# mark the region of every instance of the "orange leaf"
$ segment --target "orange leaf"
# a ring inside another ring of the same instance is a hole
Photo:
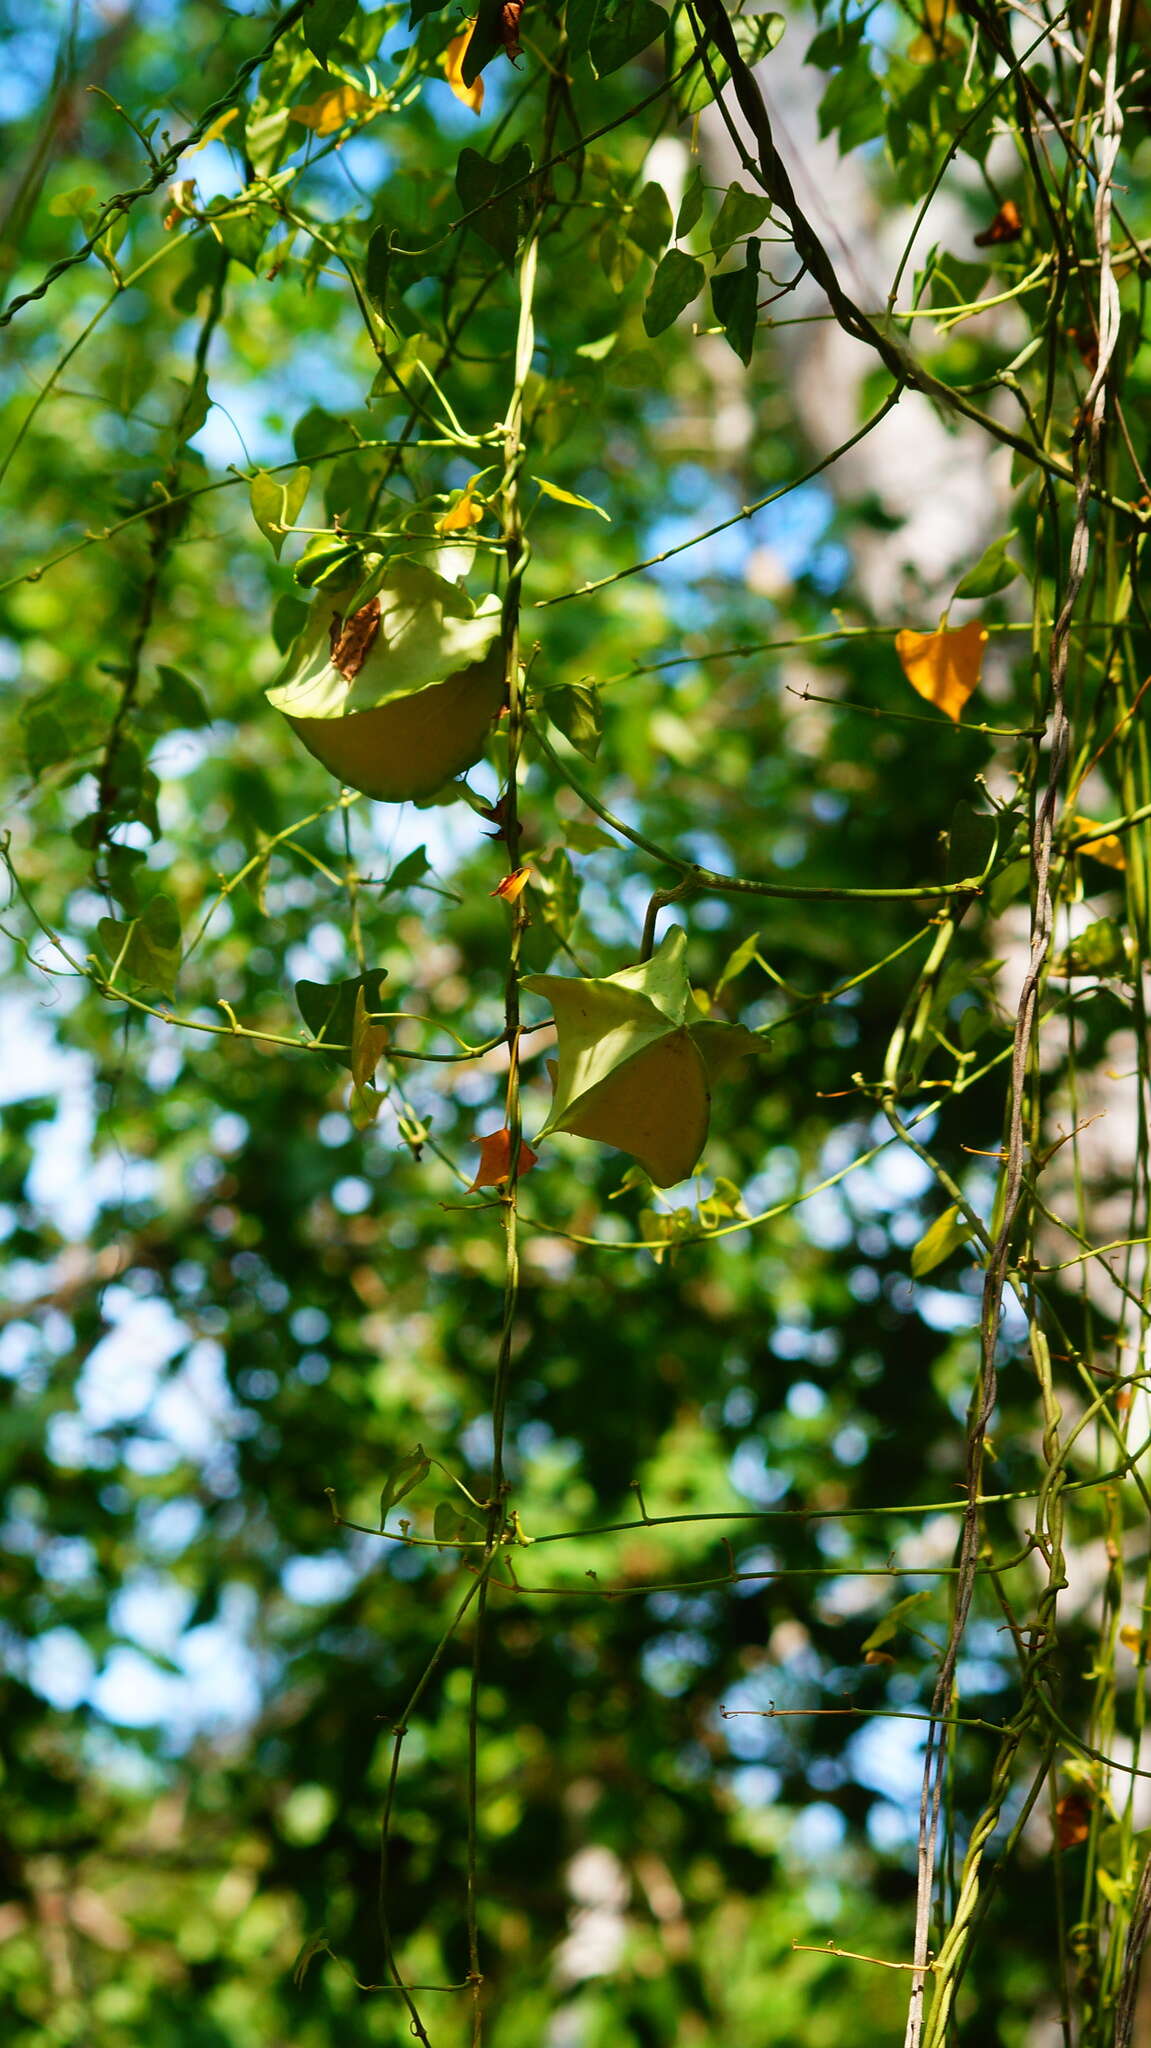
[[[1125,870],[1127,865],[1124,847],[1118,834],[1107,834],[1078,849],[1100,863],[1121,871]],[[1076,833],[1081,834],[1099,830],[1095,822],[1081,815],[1075,815],[1074,822]]]
[[[503,877],[490,894],[509,902],[515,902],[526,887],[532,875],[531,867],[524,866]]]
[[[918,694],[945,712],[953,721],[958,722],[965,704],[980,681],[984,648],[988,638],[987,629],[976,621],[953,631],[944,627],[927,635],[904,629],[895,636],[896,651],[907,678]]]
[[[873,1666],[895,1666],[896,1658],[890,1654],[879,1649],[865,1651],[863,1661],[867,1664]]]
[[[473,478],[457,501],[436,522],[436,531],[445,534],[465,530],[483,519],[486,507],[474,499],[473,492],[477,478]]]
[[[389,102],[384,98],[375,98],[350,84],[342,84],[308,103],[290,109],[290,118],[313,130],[320,137],[333,134],[357,115],[376,112],[386,107]]]
[[[464,57],[478,21],[478,16],[461,34],[450,41],[441,59],[451,91],[456,97],[478,115],[482,110],[484,95],[484,83],[482,77],[477,77],[470,86],[465,84],[462,75]]]
[[[1065,1849],[1075,1845],[1086,1839],[1090,1831],[1091,1809],[1090,1800],[1082,1793],[1075,1792],[1064,1795],[1057,1803],[1055,1810],[1058,1847]]]
[[[481,1156],[475,1177],[468,1191],[476,1191],[484,1187],[500,1187],[509,1180],[511,1152],[511,1134],[506,1125],[474,1142],[481,1144]],[[526,1142],[521,1139],[517,1165],[517,1179],[529,1171],[537,1162],[538,1156]]]
[[[975,246],[982,248],[1015,241],[1023,234],[1023,223],[1019,208],[1014,200],[1008,199],[1003,204],[988,227],[973,238]]]

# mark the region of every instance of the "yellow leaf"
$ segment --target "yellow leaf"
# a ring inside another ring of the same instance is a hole
[[[482,503],[478,503],[473,494],[477,478],[473,478],[460,497],[436,522],[436,531],[444,535],[465,530],[483,520],[486,507]]]
[[[531,878],[532,872],[530,867],[524,866],[503,877],[494,890],[489,893],[493,896],[499,897],[506,901],[515,902],[522,893]]]
[[[371,1083],[378,1063],[388,1043],[387,1028],[371,1023],[362,983],[356,991],[351,1050],[351,1071],[356,1088],[363,1090]]]
[[[225,130],[238,115],[239,109],[236,105],[222,113],[208,128],[198,143],[196,143],[188,153],[192,154],[197,153],[221,138]]]
[[[477,24],[473,20],[463,32],[449,43],[443,54],[442,62],[451,91],[463,103],[478,115],[482,109],[484,97],[484,82],[482,77],[477,77],[471,85],[465,84],[462,75],[464,57]]]
[[[1119,836],[1113,833],[1094,839],[1079,850],[1100,863],[1121,871],[1125,870],[1127,865],[1124,847]],[[1075,815],[1074,826],[1077,835],[1095,832],[1099,829],[1097,823],[1081,815]]]
[[[954,631],[943,627],[927,635],[904,629],[895,636],[896,652],[909,682],[922,697],[942,710],[955,722],[959,721],[964,706],[980,680],[984,648],[988,638],[987,629],[976,621]]]
[[[290,109],[290,118],[311,129],[320,137],[333,134],[358,115],[373,113],[384,109],[388,103],[385,98],[375,98],[352,85],[342,84],[309,103]]]
[[[1127,1625],[1119,1629],[1119,1641],[1138,1658],[1144,1646],[1144,1640],[1139,1629],[1133,1626]]]

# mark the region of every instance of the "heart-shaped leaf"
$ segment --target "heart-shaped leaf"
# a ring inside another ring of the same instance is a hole
[[[760,1049],[758,1038],[740,1027],[704,1024],[694,1001],[685,968],[686,938],[681,926],[672,928],[651,960],[599,980],[540,975],[526,977],[523,986],[549,999],[555,1014],[560,1048],[552,1108],[541,1138],[557,1129],[612,1145],[636,1158],[657,1186],[669,1186],[691,1175],[707,1138],[712,1076],[725,1072],[749,1051]]]

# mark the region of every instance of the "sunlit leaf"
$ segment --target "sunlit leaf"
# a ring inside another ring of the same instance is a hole
[[[1126,850],[1119,834],[1109,833],[1092,839],[1078,850],[1104,865],[1123,872],[1127,866]],[[1074,829],[1077,834],[1098,832],[1099,828],[1096,822],[1077,814],[1073,821]]]
[[[945,712],[948,717],[957,723],[969,698],[979,683],[988,632],[978,621],[953,630],[942,627],[931,634],[904,630],[895,635],[896,651],[908,680],[919,695]]]
[[[472,526],[481,522],[485,515],[486,507],[482,501],[477,501],[473,493],[479,477],[473,477],[466,488],[449,508],[436,522],[436,531],[444,535],[467,530]]]
[[[911,1250],[910,1265],[912,1276],[919,1279],[945,1261],[972,1235],[972,1226],[962,1215],[958,1205],[951,1205],[934,1221]]]
[[[502,878],[491,892],[492,896],[514,903],[522,894],[532,877],[533,872],[530,866],[523,866]]]
[[[636,1158],[657,1186],[670,1186],[692,1173],[707,1137],[712,1060],[722,1068],[759,1042],[737,1027],[701,1023],[687,978],[685,933],[674,925],[651,960],[600,980],[543,975],[525,977],[524,986],[548,999],[554,1010],[559,1040],[552,1109],[541,1136],[558,1129],[615,1146]]]
[[[199,141],[186,154],[195,154],[222,138],[229,125],[236,119],[240,111],[239,106],[232,106],[226,110],[212,122]]]
[[[1052,972],[1060,977],[1129,975],[1131,965],[1124,934],[1118,923],[1109,917],[1093,922],[1073,938],[1067,948],[1052,963]]]
[[[390,104],[386,97],[375,97],[350,84],[343,83],[312,101],[289,109],[289,117],[312,130],[320,138],[335,133],[353,119],[383,111]]]
[[[304,504],[310,483],[311,470],[302,466],[287,480],[260,470],[251,480],[249,487],[250,505],[256,524],[271,544],[278,560],[282,550],[286,531],[293,526]]]
[[[485,89],[482,77],[476,76],[471,83],[464,83],[463,71],[464,63],[477,23],[474,19],[462,33],[449,42],[441,60],[451,91],[465,105],[478,115],[482,111]]]
[[[556,501],[576,507],[593,511],[601,518],[610,523],[610,515],[591,500],[569,491],[539,476],[533,476],[533,480],[544,495]]]
[[[355,994],[353,1014],[350,1063],[353,1080],[357,1088],[363,1088],[372,1082],[379,1061],[388,1043],[389,1034],[385,1026],[371,1021],[365,997],[365,990],[362,981]]]
[[[422,565],[398,561],[344,601],[364,600],[345,612],[318,600],[286,659],[282,679],[267,692],[269,701],[288,718],[301,740],[340,781],[380,800],[400,801],[430,795],[477,760],[504,698],[500,598],[490,593],[475,606],[461,587]]]

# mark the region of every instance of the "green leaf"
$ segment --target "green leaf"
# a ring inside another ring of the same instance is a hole
[[[599,253],[601,266],[614,292],[618,295],[627,290],[637,272],[641,260],[635,245],[609,226],[602,233],[599,244]]]
[[[761,226],[771,207],[765,195],[748,193],[736,182],[728,188],[712,229],[711,242],[712,251],[718,260],[722,261],[736,241],[742,240]]]
[[[667,329],[703,289],[706,274],[702,262],[678,249],[671,249],[662,259],[654,275],[643,310],[643,326],[649,337],[654,337]]]
[[[615,1146],[636,1158],[657,1187],[671,1185],[691,1174],[706,1141],[710,1103],[710,1069],[725,1070],[748,1051],[763,1049],[754,1035],[737,1027],[701,1023],[686,974],[686,939],[682,927],[672,926],[653,958],[606,978],[582,979],[545,975],[525,976],[523,986],[551,1001],[557,1022],[559,1059],[550,1116],[539,1136],[560,1130]]]
[[[779,12],[761,11],[753,7],[736,16],[732,23],[735,41],[745,62],[753,68],[778,45],[786,29],[786,17]]]
[[[750,364],[758,319],[760,243],[754,236],[747,243],[746,262],[740,270],[713,275],[711,283],[712,300],[716,316],[730,345],[746,366]]]
[[[479,0],[475,20],[461,69],[463,85],[470,87],[504,47],[502,16],[503,0]]]
[[[325,1930],[321,1930],[307,1938],[300,1948],[292,1967],[292,1980],[297,1990],[303,1986],[312,1962],[320,1955],[333,1955]]]
[[[524,211],[524,192],[508,189],[519,186],[532,170],[532,155],[527,143],[519,142],[497,163],[470,148],[462,149],[457,165],[456,192],[465,213],[476,215],[468,223],[470,229],[486,243],[508,268],[514,263]]]
[[[313,406],[306,411],[297,423],[293,436],[293,450],[299,460],[307,461],[345,446],[353,439],[347,420],[330,415],[321,407]]]
[[[305,628],[287,654],[278,680],[266,694],[269,702],[288,719],[302,743],[340,782],[382,802],[428,799],[478,760],[504,701],[506,688],[502,605],[494,592],[475,605],[461,586],[416,563],[398,559],[350,588],[344,582],[336,611],[321,602],[313,606]]]
[[[33,700],[22,708],[20,715],[25,757],[30,775],[36,779],[47,769],[70,759],[77,747],[76,735],[58,715],[55,702]]]
[[[992,916],[996,917],[1027,888],[1030,879],[1032,863],[1028,857],[1011,862],[992,879],[988,889],[988,906]]]
[[[957,599],[982,599],[995,594],[1007,586],[1021,573],[1020,565],[1006,552],[1014,536],[1013,532],[991,544],[974,567],[963,577],[952,595]]]
[[[161,664],[157,668],[158,685],[149,701],[149,709],[158,708],[171,726],[186,730],[199,730],[211,724],[212,719],[199,687],[181,671],[173,667]]]
[[[310,483],[311,471],[307,466],[300,468],[287,480],[260,470],[250,481],[250,505],[256,524],[271,544],[278,560],[281,554],[286,529],[294,526],[305,501]]]
[[[464,1544],[473,1545],[482,1543],[486,1536],[485,1526],[479,1515],[465,1503],[454,1499],[438,1502],[433,1519],[433,1533],[436,1544],[442,1549]]]
[[[125,976],[168,997],[173,993],[181,959],[181,930],[178,912],[171,898],[161,894],[151,898],[139,916],[126,924],[111,918],[100,919],[97,933],[112,965],[114,980]]]
[[[626,224],[626,232],[630,240],[655,260],[659,260],[671,236],[672,220],[670,208],[665,191],[657,182],[649,181],[640,192]]]
[[[977,878],[985,871],[999,839],[999,820],[996,815],[977,811],[964,799],[955,806],[950,824],[947,878],[950,883]]]
[[[269,209],[252,206],[241,212],[220,210],[232,204],[228,201],[215,201],[209,211],[209,225],[214,236],[232,258],[250,271],[255,272],[274,217]]]
[[[296,582],[305,589],[329,584],[343,588],[355,577],[363,562],[362,551],[357,543],[336,532],[314,536],[307,544],[293,571]]]
[[[566,844],[577,852],[587,855],[606,849],[615,850],[616,842],[602,828],[589,819],[563,820],[563,831]]]
[[[540,702],[546,715],[577,751],[590,761],[596,757],[602,737],[602,714],[599,692],[592,684],[580,683],[555,687],[546,691]]]
[[[643,51],[668,29],[668,15],[652,0],[601,0],[588,44],[593,69],[598,79],[608,76]]]
[[[907,1596],[895,1603],[860,1646],[862,1654],[878,1649],[894,1638],[902,1629],[913,1612],[931,1599],[930,1589]]]
[[[425,846],[421,845],[402,858],[388,876],[381,888],[380,895],[386,895],[412,886],[431,870]]]
[[[369,241],[364,264],[364,288],[369,301],[384,320],[388,321],[386,302],[391,263],[393,229],[380,226],[373,233]]]
[[[618,330],[613,330],[607,334],[577,346],[574,354],[586,360],[597,362],[605,360],[614,348],[618,339]]]
[[[581,885],[566,849],[559,847],[548,854],[536,857],[533,863],[535,893],[543,921],[562,943],[569,939],[580,909]]]
[[[334,648],[330,606],[319,601],[311,608],[305,628],[286,659],[282,675],[267,693],[270,702],[290,717],[337,721],[415,693],[485,658],[502,636],[502,607],[494,592],[475,605],[460,585],[413,561],[395,560],[350,591],[345,576],[340,586],[347,607],[373,607],[376,628],[356,661]],[[351,546],[336,536],[322,536],[321,543],[338,566],[338,549]],[[309,548],[297,571],[323,560]],[[335,581],[334,566],[323,571],[325,581]]]
[[[321,65],[325,65],[328,53],[338,42],[356,14],[357,0],[309,0],[300,27],[306,44]]]
[[[543,494],[554,500],[577,508],[590,510],[611,524],[611,516],[591,500],[571,492],[541,477],[533,475],[533,480]]]
[[[393,1466],[386,1477],[380,1496],[379,1529],[383,1532],[388,1514],[394,1506],[426,1478],[431,1468],[431,1463],[420,1443]]]
[[[757,931],[739,945],[729,957],[715,985],[715,995],[717,999],[725,986],[739,976],[755,958],[759,947],[760,935]]]
[[[702,214],[704,201],[704,185],[702,171],[697,164],[686,184],[675,225],[676,238],[682,238],[689,234],[698,222]]]
[[[329,1050],[331,1058],[352,1072],[353,1048],[357,998],[362,997],[367,1013],[380,1010],[383,1002],[382,989],[388,970],[369,970],[363,975],[328,984],[318,984],[303,980],[295,983],[295,996],[300,1013],[314,1040]]]
[[[921,1278],[947,1259],[973,1235],[971,1224],[963,1218],[958,1205],[951,1205],[932,1224],[912,1249],[910,1260],[910,1267],[913,1278]]]
[[[272,637],[279,652],[285,654],[292,643],[305,628],[309,617],[309,606],[290,592],[279,598],[274,607],[271,624]]]
[[[1052,971],[1061,977],[1129,975],[1131,967],[1123,931],[1115,919],[1103,918],[1090,923],[1085,930],[1072,939],[1071,943],[1053,964]]]

